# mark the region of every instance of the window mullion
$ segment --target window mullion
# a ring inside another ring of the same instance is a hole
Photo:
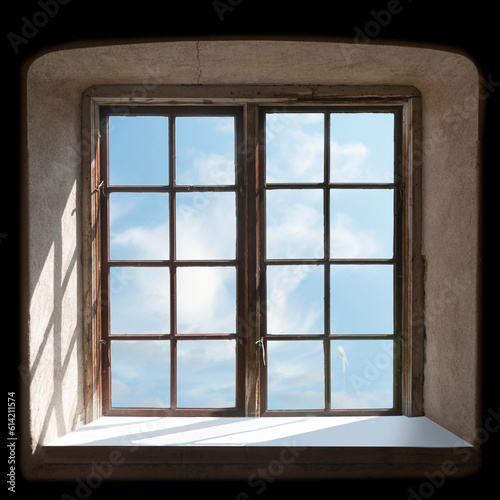
[[[244,201],[246,209],[239,223],[244,225],[246,243],[243,258],[243,264],[246,270],[244,284],[247,292],[244,301],[246,308],[246,314],[240,325],[240,335],[244,338],[245,354],[245,416],[260,416],[261,412],[259,395],[262,382],[260,364],[261,354],[256,344],[260,337],[260,306],[259,287],[260,271],[259,267],[260,251],[260,230],[262,222],[260,218],[259,208],[260,204],[258,195],[259,180],[258,105],[250,103],[245,107],[242,143],[237,144],[238,149],[237,153],[244,167],[241,175],[245,196]]]
[[[169,184],[170,190],[169,205],[169,254],[171,263],[170,268],[170,331],[171,335],[170,346],[170,404],[172,410],[177,408],[177,342],[176,338],[177,330],[177,322],[176,285],[177,281],[176,276],[176,249],[175,234],[176,210],[175,175],[175,117],[172,113],[169,117],[169,128],[168,132],[169,150]]]
[[[329,189],[330,177],[330,113],[324,113],[324,182],[325,184],[324,191],[324,290],[324,351],[325,355],[324,360],[325,384],[325,411],[331,410],[331,375],[330,371],[331,345],[329,337],[330,333],[330,187]]]
[[[111,404],[111,374],[110,355],[111,347],[108,339],[109,333],[109,249],[108,241],[109,239],[109,198],[104,190],[96,192],[99,197],[100,227],[100,275],[100,286],[101,290],[100,307],[101,339],[99,340],[101,351],[101,364],[102,376],[101,380],[102,388],[102,414],[104,415],[110,410]],[[109,117],[105,115],[100,118],[100,130],[99,134],[100,142],[100,159],[99,163],[100,175],[100,183],[104,182],[104,187],[109,184],[108,152],[109,126]]]

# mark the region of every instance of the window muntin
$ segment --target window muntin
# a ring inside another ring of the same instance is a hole
[[[362,107],[318,106],[261,107],[257,137],[243,137],[243,107],[135,107],[133,116],[168,129],[157,156],[168,161],[168,174],[156,172],[155,185],[147,175],[143,184],[110,185],[113,160],[109,155],[109,179],[104,177],[111,227],[120,227],[112,215],[113,197],[163,195],[162,231],[155,227],[162,252],[153,256],[144,244],[142,252],[109,261],[104,284],[109,290],[111,307],[105,308],[104,323],[112,325],[106,337],[108,361],[104,363],[104,407],[109,414],[193,414],[244,415],[243,400],[251,389],[244,379],[249,370],[260,371],[260,414],[400,413],[401,356],[396,353],[401,331],[401,215],[398,211],[401,195],[401,146],[395,138],[400,137],[401,113],[397,106]],[[119,387],[119,367],[111,374],[109,356],[124,342],[147,350],[144,343],[164,342],[165,376],[150,384],[170,389],[151,406],[113,404],[108,393]],[[135,308],[139,317],[144,310],[142,331],[135,331],[126,320],[135,298],[121,299],[112,282],[119,269],[122,279],[129,271],[151,269],[150,292],[162,306],[162,314],[151,314],[154,308]],[[252,256],[245,260],[245,238],[255,229],[242,214],[246,194],[254,195],[242,171],[242,152],[259,137],[259,149],[258,184],[255,194],[259,209],[260,247],[246,249]],[[246,272],[260,275],[260,343],[246,342],[247,327],[258,314],[252,303],[246,310]],[[378,384],[385,392],[376,401],[367,389],[374,384],[366,370],[367,354],[379,360]],[[211,304],[195,293],[197,278],[205,276],[206,295],[220,298]],[[211,364],[222,344],[234,350],[234,358]],[[252,366],[244,349],[262,349],[259,367]],[[372,126],[387,131],[375,143],[370,141]],[[350,297],[357,301],[356,315],[345,311]],[[109,107],[109,125],[131,115],[113,115]],[[113,317],[122,318],[122,332],[113,328]],[[364,234],[370,229],[370,237],[356,238],[345,229]],[[109,232],[107,240],[110,247],[121,240]],[[154,271],[168,275],[158,287]],[[151,209],[152,217],[142,217],[152,224],[160,211]],[[192,311],[205,311],[207,317],[198,321]],[[261,262],[259,268],[244,267],[253,260]],[[149,165],[156,165],[150,153],[144,153]],[[225,142],[214,139],[218,132],[226,134]],[[375,216],[375,207],[383,207],[383,216]],[[170,329],[155,327],[155,319]],[[204,243],[190,246],[193,237]],[[197,360],[190,371],[188,359]],[[113,299],[120,312],[113,313]],[[103,140],[103,159],[108,151]],[[143,206],[154,206],[154,198]],[[231,213],[239,213],[232,224]],[[110,133],[109,149],[114,142]],[[206,391],[215,397],[202,396]]]

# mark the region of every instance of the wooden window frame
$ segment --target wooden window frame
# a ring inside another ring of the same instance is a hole
[[[243,224],[237,223],[236,254],[233,260],[178,260],[176,254],[176,194],[181,193],[222,192],[235,193],[237,220],[243,219],[244,203],[241,161],[241,152],[235,151],[236,176],[234,185],[223,186],[215,185],[193,186],[175,184],[175,118],[194,116],[235,116],[235,143],[243,142],[241,135],[243,115],[241,107],[227,106],[151,106],[116,109],[111,106],[103,106],[100,111],[101,161],[99,192],[101,203],[101,285],[104,297],[108,297],[110,269],[118,267],[148,267],[169,269],[170,283],[170,334],[113,334],[110,330],[110,301],[101,304],[101,336],[100,340],[102,365],[102,415],[153,416],[241,416],[243,412],[243,395],[244,373],[243,347],[236,333],[241,330],[241,325],[235,324],[235,334],[209,333],[205,334],[177,333],[177,282],[176,277],[178,268],[213,267],[235,268],[237,285],[236,323],[245,317],[244,301],[241,296],[246,273],[244,265],[245,231]],[[114,116],[146,116],[168,116],[169,129],[168,133],[169,149],[168,160],[169,182],[165,185],[109,185],[109,117]],[[145,260],[137,259],[119,260],[109,259],[109,196],[113,193],[167,193],[169,197],[169,258],[164,260]],[[235,408],[205,408],[177,407],[177,344],[190,340],[234,340],[236,344]],[[151,341],[155,340],[169,342],[170,346],[170,395],[171,403],[169,408],[111,407],[111,341]]]
[[[186,409],[176,410],[175,415],[259,416],[288,415],[322,415],[401,414],[409,416],[422,415],[423,355],[423,265],[420,253],[420,160],[421,128],[420,93],[413,87],[287,86],[283,87],[239,86],[235,87],[215,86],[162,86],[138,96],[134,86],[104,86],[91,88],[84,93],[83,132],[88,139],[84,143],[88,160],[84,173],[91,237],[87,247],[91,265],[87,275],[86,288],[91,299],[91,306],[87,308],[88,332],[88,347],[85,366],[88,391],[86,395],[91,401],[96,415],[128,413],[109,411],[106,392],[102,402],[100,394],[106,384],[101,377],[101,368],[106,369],[110,357],[102,354],[103,309],[100,291],[103,273],[99,258],[105,238],[103,234],[104,216],[99,200],[102,195],[100,157],[103,148],[102,125],[106,120],[103,110],[148,105],[148,112],[155,107],[207,105],[212,106],[237,106],[243,110],[243,142],[237,142],[237,160],[242,167],[237,189],[240,193],[238,209],[245,219],[238,227],[255,227],[256,231],[247,231],[245,248],[261,246],[264,242],[264,217],[262,168],[263,153],[259,137],[259,115],[265,107],[294,106],[326,106],[365,110],[369,107],[391,109],[399,116],[401,127],[397,129],[397,144],[402,144],[395,157],[401,166],[401,179],[396,179],[401,231],[401,259],[398,265],[401,272],[400,316],[401,334],[396,344],[397,352],[394,357],[400,364],[395,380],[400,381],[400,398],[392,412],[372,410],[296,411],[265,411],[265,381],[261,375],[263,369],[261,353],[257,348],[240,350],[239,364],[251,369],[237,370],[244,392],[239,394],[235,411]],[[245,270],[241,278],[247,293],[239,298],[238,322],[244,317],[238,331],[240,345],[253,346],[260,340],[262,293],[263,288],[259,273],[248,272],[261,267],[260,257],[252,252],[237,253],[240,264]],[[164,409],[137,409],[127,414],[140,415],[162,415],[175,414]]]
[[[259,248],[260,304],[267,304],[267,266],[287,265],[319,265],[324,267],[324,333],[316,335],[310,334],[298,334],[288,335],[267,333],[267,314],[261,314],[260,329],[264,347],[264,353],[268,353],[267,342],[278,342],[282,340],[295,341],[322,341],[324,354],[325,408],[311,410],[267,409],[267,370],[261,364],[262,381],[260,398],[261,402],[261,416],[288,416],[313,415],[320,416],[401,415],[401,376],[402,360],[399,352],[402,336],[402,256],[403,250],[401,206],[404,194],[404,183],[402,173],[402,162],[396,160],[402,157],[401,138],[402,116],[400,107],[391,105],[373,104],[361,106],[348,105],[348,113],[390,113],[394,115],[394,182],[381,183],[357,182],[353,183],[341,182],[333,182],[330,176],[330,135],[332,114],[346,112],[346,105],[317,105],[308,106],[259,106],[259,166],[258,208],[262,222],[266,220],[266,192],[282,189],[296,190],[301,189],[323,190],[324,254],[321,258],[307,259],[268,259],[266,255],[266,232],[265,224],[261,224]],[[394,265],[393,276],[393,317],[394,334],[335,334],[331,332],[330,319],[330,272],[332,266],[349,265]],[[394,251],[392,258],[333,258],[330,253],[330,201],[332,192],[339,189],[345,190],[360,189],[393,190],[394,224]],[[385,409],[340,409],[331,407],[331,341],[340,340],[390,340],[394,342],[393,355],[393,407]],[[266,183],[264,116],[269,113],[297,113],[301,111],[322,113],[324,117],[324,178],[322,182],[308,183]]]

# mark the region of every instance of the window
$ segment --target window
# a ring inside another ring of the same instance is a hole
[[[401,194],[400,166],[395,160],[400,154],[394,131],[400,128],[400,116],[396,108],[371,106],[347,109],[343,107],[263,108],[260,113],[262,136],[261,203],[260,212],[265,215],[265,229],[261,233],[260,260],[262,300],[266,313],[262,315],[261,329],[267,368],[264,372],[263,394],[269,412],[306,410],[315,414],[400,412],[399,389],[399,355],[395,352],[400,336],[399,297],[401,292],[400,249],[401,228],[398,207]],[[381,362],[372,381],[367,371],[366,360],[378,356]]]
[[[107,159],[101,180],[104,189],[102,255],[102,284],[109,298],[103,310],[103,325],[107,325],[107,334],[103,337],[107,363],[103,364],[104,414],[135,414],[151,411],[178,414],[236,415],[242,413],[244,376],[243,345],[238,341],[239,319],[245,317],[241,297],[245,274],[243,254],[245,250],[244,228],[240,222],[243,218],[243,185],[236,145],[242,142],[242,109],[227,107],[161,107],[140,109],[137,114],[117,113],[105,108],[103,157]]]
[[[402,106],[377,102],[368,105],[303,103],[287,106],[254,102],[238,105],[100,106],[100,170],[96,188],[100,215],[100,297],[103,415],[205,415],[228,416],[402,414],[404,274],[404,201],[405,197]]]
[[[119,40],[105,46],[92,43],[83,47],[50,51],[26,63],[21,85],[24,90],[22,159],[22,249],[21,354],[22,382],[19,402],[28,414],[23,421],[23,474],[30,479],[69,480],[93,476],[93,463],[109,463],[117,444],[124,453],[112,479],[247,479],[279,458],[279,449],[254,441],[255,446],[213,446],[201,453],[199,446],[157,446],[162,428],[178,429],[182,419],[143,417],[139,420],[155,422],[155,429],[140,427],[140,442],[133,433],[130,453],[120,439],[129,428],[124,417],[102,417],[102,363],[107,360],[108,346],[99,343],[105,334],[101,311],[108,299],[101,287],[101,237],[104,231],[100,215],[109,200],[101,183],[100,143],[104,142],[104,107],[116,113],[143,114],[153,106],[198,107],[205,116],[215,105],[243,109],[244,146],[241,151],[246,194],[244,216],[247,227],[255,227],[257,209],[254,193],[259,186],[255,178],[265,159],[252,138],[259,138],[258,110],[292,106],[297,112],[306,106],[342,107],[345,111],[376,106],[395,107],[401,114],[402,177],[400,215],[402,219],[401,362],[401,411],[404,416],[426,415],[416,419],[401,419],[415,429],[425,418],[471,443],[483,442],[477,432],[483,424],[478,409],[479,340],[478,291],[480,243],[478,239],[479,160],[477,144],[481,137],[481,90],[476,66],[468,57],[449,51],[397,45],[345,45],[332,40],[225,40],[164,41],[123,45]],[[297,447],[323,435],[308,431],[323,424],[339,431],[342,439],[321,440],[284,467],[281,479],[425,476],[426,471],[437,470],[448,459],[457,466],[455,477],[478,470],[480,454],[459,450],[464,463],[451,448],[438,450],[417,439],[418,449],[393,447],[392,417],[356,418],[363,427],[366,420],[376,429],[392,427],[375,439],[343,440],[344,431],[357,429],[340,418],[291,418],[298,426],[286,426],[286,436],[298,436]],[[244,415],[260,415],[262,373],[248,369],[245,375]],[[255,309],[255,317],[250,316],[245,338],[254,349],[244,348],[244,366],[263,368],[258,333],[260,311]],[[209,445],[210,429],[232,430],[233,419],[213,419],[200,431],[204,447]],[[362,376],[365,381],[377,380],[387,359],[385,352],[368,360],[375,365]],[[238,419],[269,430],[268,436],[275,442],[278,419]],[[255,277],[248,272],[247,307],[257,302]],[[353,373],[354,361],[346,349],[346,388]],[[79,447],[73,438],[98,430],[98,434]],[[256,247],[256,231],[247,232],[247,248]],[[244,267],[259,269],[252,256],[245,255]],[[71,446],[54,446],[63,436]],[[113,282],[115,292],[127,283]],[[420,106],[426,127],[420,128]],[[426,364],[423,363],[424,327]],[[352,60],[346,65],[346,47]],[[199,424],[188,417],[195,429]]]

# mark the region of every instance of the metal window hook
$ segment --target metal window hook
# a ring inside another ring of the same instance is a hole
[[[93,190],[91,194],[99,193],[103,192],[101,193],[105,196],[107,196],[105,189],[105,183],[103,179],[98,186]]]
[[[264,365],[266,365],[266,361],[265,348],[263,339],[260,339],[254,343],[259,345],[261,345],[260,346],[262,350],[263,361]]]

